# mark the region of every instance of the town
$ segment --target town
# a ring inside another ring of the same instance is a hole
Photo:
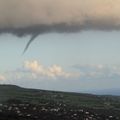
[[[101,113],[95,112],[95,110],[83,108],[84,109],[77,107],[79,108],[71,107],[70,107],[63,103],[56,103],[50,102],[48,103],[42,103],[38,105],[26,103],[21,103],[17,104],[13,103],[7,104],[0,104],[0,120],[120,120],[119,116],[110,115],[108,112],[108,115]]]

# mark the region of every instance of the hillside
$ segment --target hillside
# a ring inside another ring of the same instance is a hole
[[[32,106],[38,106],[40,110],[41,109],[45,109],[50,110],[57,107],[57,108],[66,110],[68,113],[65,114],[68,114],[70,112],[69,109],[72,109],[72,111],[76,111],[80,112],[80,108],[95,114],[96,115],[100,114],[101,116],[105,116],[115,115],[120,117],[120,96],[104,96],[88,94],[75,93],[65,92],[48,91],[44,90],[28,89],[23,88],[13,85],[0,85],[0,102],[2,105],[3,103],[5,107],[4,108],[0,107],[5,113],[5,115],[8,109],[8,112],[10,108],[13,109],[10,107],[6,108],[6,104],[7,106],[11,106],[13,105],[16,109],[15,105],[18,106],[17,109],[19,108],[19,105],[23,105],[21,104]],[[21,111],[23,110],[20,106]],[[59,111],[62,112],[64,111]],[[28,110],[27,112],[29,112]],[[32,114],[34,114],[33,112]],[[2,115],[4,115],[3,113]],[[117,120],[117,116],[116,119]],[[115,118],[113,119],[115,120]],[[30,107],[29,108],[30,110]],[[85,113],[86,115],[86,112]]]
[[[39,103],[41,99],[42,100],[50,101],[48,100],[57,101],[61,101],[71,105],[83,106],[88,107],[109,108],[120,108],[120,96],[116,96],[104,95],[105,96],[99,95],[86,94],[67,92],[63,92],[49,91],[43,90],[31,89],[27,89],[23,88],[13,85],[0,85],[0,102],[4,102],[8,100],[9,99],[18,99],[23,101],[24,102]]]

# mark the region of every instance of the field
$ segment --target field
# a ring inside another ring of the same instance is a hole
[[[110,96],[104,95],[106,96],[94,95],[90,94],[72,93],[65,92],[47,91],[43,90],[27,89],[12,85],[0,85],[0,120],[8,120],[6,119],[13,120],[35,120],[52,120],[56,119],[61,120],[108,120],[120,120],[120,96]]]

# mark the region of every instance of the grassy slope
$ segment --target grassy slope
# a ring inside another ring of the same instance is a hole
[[[48,91],[41,90],[29,89],[21,88],[17,86],[9,85],[0,85],[0,101],[1,103],[7,101],[9,99],[18,99],[25,102],[28,102],[36,104],[43,102],[49,101],[60,102],[71,105],[72,106],[81,106],[85,107],[101,109],[106,108],[116,109],[120,110],[120,96],[103,96],[87,94],[73,93],[62,92]]]

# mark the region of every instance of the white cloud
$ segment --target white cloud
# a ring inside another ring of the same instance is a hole
[[[5,76],[4,76],[0,74],[0,81],[6,80]]]
[[[12,71],[7,71],[0,75],[0,83],[5,84],[14,84],[26,87],[38,88],[41,89],[60,90],[71,90],[69,91],[83,89],[91,88],[89,89],[95,88],[99,88],[104,87],[104,88],[108,87],[119,86],[120,80],[119,82],[120,76],[120,66],[118,65],[113,65],[109,66],[109,65],[98,64],[94,65],[95,64],[89,65],[91,64],[83,65],[77,65],[76,64],[75,69],[77,68],[76,72],[69,72],[65,70],[60,66],[55,64],[50,66],[45,67],[45,66],[38,61],[37,60],[29,61],[29,60],[24,62],[23,67],[20,68]]]
[[[30,80],[28,81],[34,80],[38,80],[42,81],[49,80],[51,81],[58,80],[76,79],[80,77],[80,73],[78,72],[67,72],[60,66],[55,64],[50,66],[46,67],[42,64],[40,64],[40,62],[36,60],[30,61],[29,60],[24,62],[23,67],[19,68],[15,69],[17,70],[7,71],[3,72],[3,75],[0,75],[0,80],[6,80],[6,82],[10,82],[10,83],[14,81],[14,82],[18,82],[16,81],[18,80],[22,82],[24,80]]]
[[[101,64],[95,64],[79,65],[75,65],[74,68],[78,70],[76,72],[76,70],[72,72],[65,71],[61,66],[54,64],[50,66],[45,66],[38,61],[37,60],[29,61],[29,60],[24,62],[23,67],[20,68],[12,71],[7,71],[2,75],[0,75],[0,80],[21,80],[25,79],[30,80],[52,80],[50,81],[59,80],[70,80],[70,79],[74,81],[76,79],[81,80],[88,79],[88,78],[92,80],[93,79],[104,79],[115,78],[119,78],[120,76],[120,66],[118,65],[110,65],[112,66]]]
[[[25,69],[30,72],[32,73],[33,78],[37,78],[38,76],[38,78],[42,77],[53,78],[61,77],[65,78],[69,78],[74,77],[72,78],[76,77],[79,77],[79,73],[76,73],[72,72],[74,73],[66,72],[65,72],[61,66],[57,65],[55,65],[55,64],[47,68],[45,67],[37,61],[35,60],[33,61],[25,61],[24,64],[24,69]]]
[[[83,77],[96,78],[106,78],[106,79],[110,77],[111,77],[115,76],[113,77],[118,76],[120,77],[120,66],[118,65],[111,65],[97,64],[88,64],[86,65],[78,65],[72,66],[75,68],[79,70],[81,74],[82,72],[83,74],[82,75]]]
[[[23,67],[16,69],[17,70],[3,72],[2,76],[1,74],[0,77],[0,83],[9,84],[14,84],[26,87],[40,88],[43,89],[66,90],[68,89],[73,90],[82,88],[84,89],[87,87],[95,88],[96,86],[100,88],[99,84],[105,86],[109,83],[112,85],[116,86],[117,85],[118,86],[120,75],[120,66],[116,65],[114,65],[108,66],[110,65],[97,64],[77,65],[76,64],[75,69],[77,68],[78,69],[74,71],[76,72],[69,72],[65,70],[61,66],[54,64],[50,66],[47,66],[47,67],[36,60],[30,61],[29,60],[24,62]]]

